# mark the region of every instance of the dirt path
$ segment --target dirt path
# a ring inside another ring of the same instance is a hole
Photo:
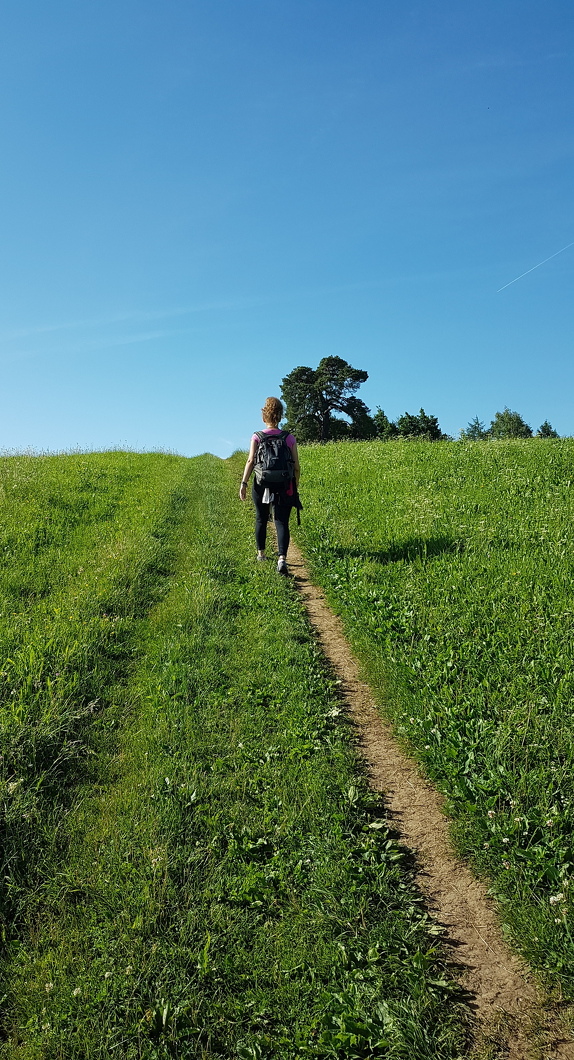
[[[486,895],[486,888],[452,852],[442,797],[420,774],[415,763],[403,753],[392,736],[390,727],[379,715],[370,688],[359,678],[359,667],[343,633],[341,621],[328,606],[321,591],[311,583],[299,550],[291,543],[289,565],[323,649],[341,683],[342,692],[358,728],[360,749],[373,787],[384,793],[389,822],[400,834],[405,845],[415,854],[418,865],[417,882],[436,921],[442,925],[455,962],[462,967],[461,983],[470,994],[480,1030],[482,1055],[520,1060],[574,1060],[574,1043],[560,1026],[554,1012],[542,1002],[522,963],[510,952],[503,939],[493,903]]]

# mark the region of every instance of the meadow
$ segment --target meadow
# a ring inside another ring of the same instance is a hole
[[[314,577],[337,610],[381,706],[408,752],[418,759],[424,771],[444,793],[456,846],[488,882],[498,901],[507,935],[557,998],[572,999],[574,991],[574,949],[572,930],[574,858],[574,564],[573,527],[574,440],[532,440],[525,441],[456,443],[351,443],[305,448],[301,491],[305,511],[298,537]]]
[[[352,731],[293,584],[253,561],[252,513],[237,501],[238,461],[111,452],[0,460],[1,547],[0,628],[2,695],[0,801],[2,844],[1,934],[3,967],[0,1056],[10,1060],[121,1058],[346,1058],[373,1057],[451,1060],[468,1052],[472,1024],[435,926],[415,888],[408,855],[388,830],[381,800],[367,789],[356,758]],[[315,515],[309,505],[307,536],[322,505],[319,475]],[[309,499],[315,454],[309,452]]]

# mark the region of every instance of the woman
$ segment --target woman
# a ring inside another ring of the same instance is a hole
[[[254,477],[252,488],[252,497],[256,512],[256,523],[255,532],[258,561],[266,561],[265,551],[267,527],[271,503],[273,508],[279,554],[277,572],[286,576],[288,572],[286,560],[290,538],[289,521],[291,510],[298,500],[297,490],[299,481],[300,469],[296,438],[291,434],[286,434],[285,443],[291,453],[293,468],[293,478],[284,486],[266,486]],[[268,397],[262,410],[262,414],[265,430],[259,434],[269,436],[278,436],[282,434],[278,426],[283,416],[283,405],[278,398]],[[245,501],[247,494],[247,484],[257,462],[258,451],[261,443],[258,432],[252,436],[249,454],[245,467],[239,493],[240,500]]]

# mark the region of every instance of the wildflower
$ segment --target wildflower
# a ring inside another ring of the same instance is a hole
[[[128,965],[125,970],[125,974],[128,975],[130,975],[133,971],[133,967],[130,965]]]
[[[491,810],[490,809],[487,813],[487,817],[492,820],[495,816],[495,811]]]
[[[520,824],[524,819],[521,817],[515,817],[514,820],[514,822]]]
[[[552,896],[549,898],[549,902],[551,905],[555,905],[562,901],[564,899],[564,895],[563,893],[559,893],[559,894]]]
[[[510,869],[511,865],[511,863],[507,860],[503,860],[502,864],[505,869]]]
[[[428,744],[425,745],[425,750],[426,750],[430,749],[430,745]]]
[[[554,920],[555,924],[562,924],[562,922],[561,918],[555,918]]]
[[[45,984],[45,989],[46,993],[50,993],[53,989],[54,985],[53,982],[49,982]]]
[[[553,826],[555,822],[551,819],[549,819],[545,821],[547,827],[551,827]]]
[[[77,997],[81,994],[81,989],[80,987],[76,987],[72,992],[72,996]]]
[[[409,720],[409,721],[413,725],[415,720],[414,717],[410,717]]]
[[[502,841],[504,844],[508,844],[510,841],[511,840],[507,837],[504,837],[503,836]]]
[[[108,979],[112,976],[112,972],[110,971],[106,971],[104,975],[104,979]]]

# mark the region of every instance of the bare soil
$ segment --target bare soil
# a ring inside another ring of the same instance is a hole
[[[443,798],[421,774],[416,763],[405,754],[393,736],[391,727],[379,714],[371,688],[360,679],[359,665],[344,635],[341,620],[330,610],[321,591],[311,581],[299,550],[291,542],[289,567],[323,651],[340,682],[342,695],[357,728],[358,744],[372,787],[384,795],[388,822],[415,857],[417,884],[435,921],[443,928],[444,938],[475,1016],[477,1029],[474,1055],[491,1059],[504,1057],[513,1060],[574,1060],[574,1039],[563,1026],[558,1007],[549,1003],[520,959],[513,954],[504,940],[495,906],[485,886],[453,852]]]

